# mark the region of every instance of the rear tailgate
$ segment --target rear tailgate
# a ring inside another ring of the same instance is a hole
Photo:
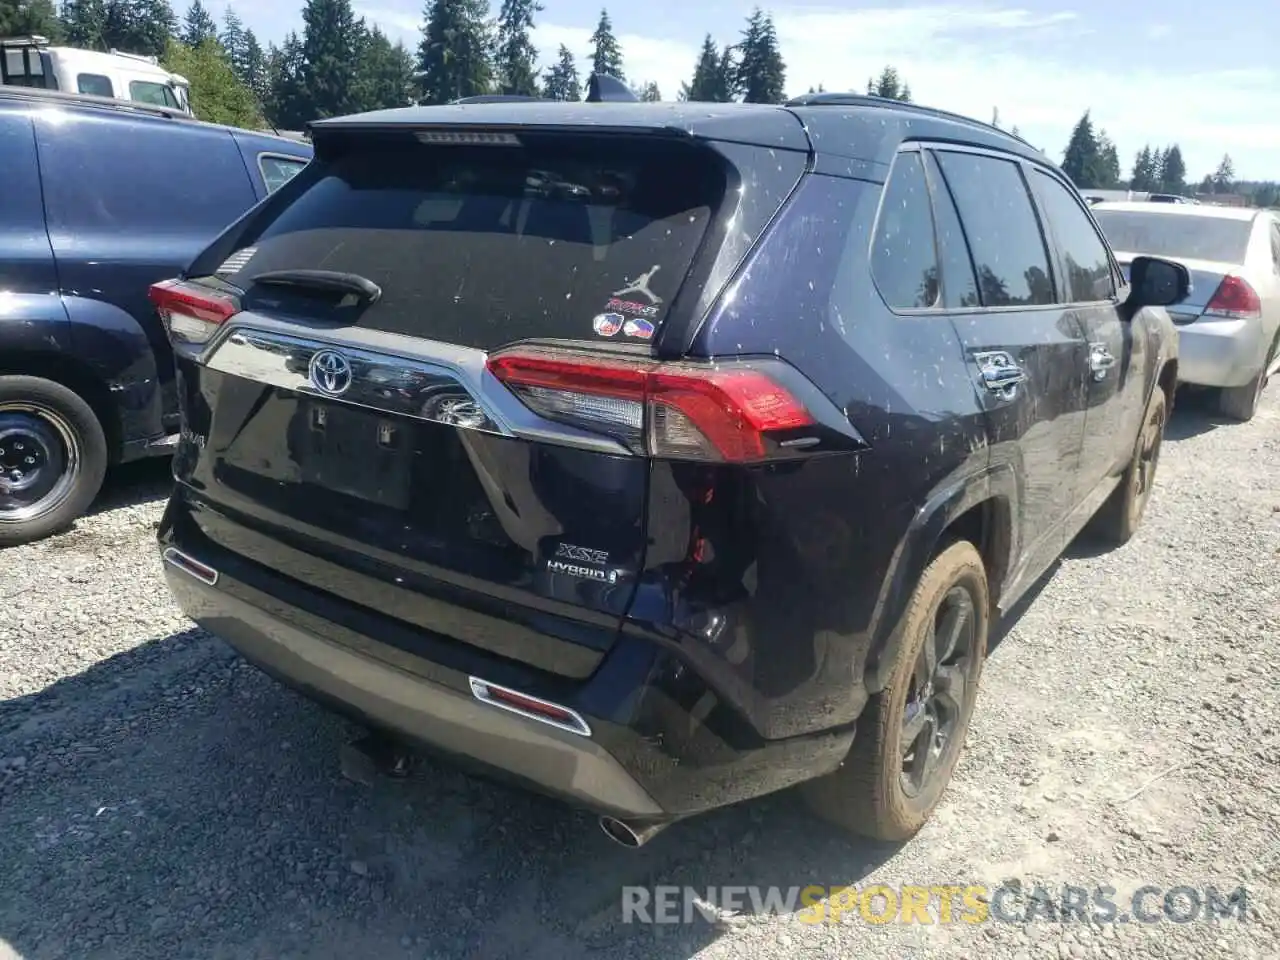
[[[368,131],[318,140],[318,160],[280,192],[290,200],[263,204],[264,215],[227,250],[217,250],[215,276],[196,280],[237,295],[241,309],[211,346],[181,348],[188,447],[177,463],[192,524],[211,549],[422,629],[567,676],[587,676],[615,637],[645,551],[649,463],[608,439],[560,427],[539,442],[532,414],[484,370],[486,352],[524,339],[555,340],[645,353],[699,250],[728,183],[722,157],[688,141],[537,133],[484,144],[435,143],[414,133]]]

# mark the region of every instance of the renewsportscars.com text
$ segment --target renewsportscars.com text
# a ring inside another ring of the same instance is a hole
[[[948,884],[891,886],[877,885],[834,887],[815,885],[792,887],[725,886],[701,888],[670,886],[622,888],[622,922],[653,924],[691,923],[698,917],[709,919],[724,911],[762,915],[794,915],[799,922],[811,924],[845,922],[938,924],[999,922],[1021,924],[1038,921],[1110,924],[1247,920],[1249,895],[1243,886],[1224,892],[1212,886],[1143,886],[1123,896],[1111,885],[1046,887],[1009,884],[997,886]]]

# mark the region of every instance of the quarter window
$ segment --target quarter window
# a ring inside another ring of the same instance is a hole
[[[871,265],[874,281],[889,307],[899,309],[927,308],[936,305],[939,292],[938,265],[928,188],[920,155],[909,152],[900,154],[894,162],[884,193],[872,247]]]
[[[942,151],[938,155],[938,161],[955,201],[974,261],[982,305],[988,307],[1046,305],[1054,303],[1055,299],[1047,251],[1026,184],[1016,163],[991,156]]]
[[[110,98],[114,97],[113,87],[109,77],[102,75],[81,73],[77,77],[77,88],[80,93]]]
[[[1108,254],[1103,241],[1079,202],[1059,180],[1039,170],[1035,175],[1046,213],[1065,263],[1064,301],[1071,303],[1086,303],[1107,300],[1114,295],[1114,283]]]
[[[259,166],[268,193],[272,193],[287,182],[305,167],[305,161],[263,154],[258,157]]]

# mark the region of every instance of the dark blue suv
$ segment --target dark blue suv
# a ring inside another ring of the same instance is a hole
[[[109,464],[172,451],[178,427],[172,356],[166,335],[146,294],[150,285],[183,269],[220,231],[304,166],[312,156],[309,144],[191,120],[179,113],[111,100],[7,86],[0,88],[0,386],[0,546],[36,540],[74,521],[94,499]]]
[[[395,737],[449,751],[598,812],[610,837],[636,846],[678,818],[801,783],[823,816],[881,839],[913,834],[937,804],[961,752],[991,629],[1089,521],[1116,544],[1133,536],[1147,505],[1177,374],[1177,341],[1165,307],[1188,293],[1184,267],[1143,257],[1124,275],[1079,194],[1045,156],[1009,134],[966,119],[875,97],[817,95],[784,105],[492,102],[381,112],[314,123],[315,162],[206,249],[183,276],[151,290],[175,345],[184,433],[174,461],[177,482],[158,534],[168,582],[186,612],[271,674]]]

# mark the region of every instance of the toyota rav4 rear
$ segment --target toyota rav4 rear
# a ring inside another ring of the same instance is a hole
[[[830,123],[783,107],[736,105],[490,103],[389,111],[314,124],[315,162],[219,238],[182,277],[151,289],[178,356],[183,432],[160,540],[168,583],[188,614],[272,675],[380,730],[466,758],[602,814],[613,837],[637,844],[674,819],[814,779],[818,809],[839,823],[881,837],[909,836],[938,801],[963,739],[1001,578],[1038,572],[1010,551],[1019,534],[1009,467],[988,476],[988,415],[974,388],[1011,410],[1000,427],[1015,445],[1032,417],[1079,426],[1083,396],[1018,392],[1016,357],[978,341],[986,367],[970,366],[946,314],[903,318],[887,310],[867,267],[872,233],[894,261],[923,266],[897,293],[940,307],[933,237],[904,241],[903,222],[929,213],[928,195],[907,176],[881,190],[905,127],[885,125],[880,101],[826,116],[849,135],[814,143]],[[1084,381],[1083,361],[1050,334],[1001,321],[1058,379],[1033,371],[1033,389]],[[1038,154],[999,131],[968,131],[1031,162]],[[872,697],[878,705],[858,764],[855,723]],[[915,114],[952,139],[969,123]],[[1059,484],[1067,467],[1046,461],[1041,472]],[[917,158],[902,167],[924,183]]]

